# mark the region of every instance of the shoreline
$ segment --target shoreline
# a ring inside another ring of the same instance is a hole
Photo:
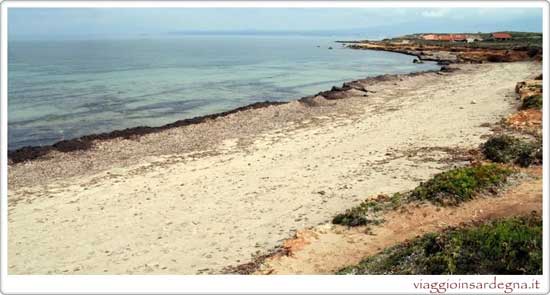
[[[66,152],[71,152],[81,150],[86,150],[92,147],[94,141],[100,140],[102,141],[119,138],[129,139],[134,137],[163,131],[174,128],[203,123],[203,122],[247,110],[257,109],[275,105],[285,104],[289,102],[266,101],[250,104],[223,112],[221,112],[179,120],[156,127],[152,126],[139,126],[102,133],[95,133],[71,139],[59,141],[50,145],[32,146],[27,146],[8,151],[8,161],[14,164],[39,158],[51,151]]]
[[[25,146],[8,151],[8,164],[15,164],[40,158],[53,151],[66,153],[91,149],[95,142],[121,138],[125,139],[134,138],[153,133],[161,132],[169,129],[203,123],[207,121],[223,117],[243,111],[256,109],[285,104],[295,101],[307,102],[316,96],[322,96],[328,99],[343,99],[347,95],[342,93],[353,88],[354,83],[370,80],[376,81],[385,77],[406,75],[411,76],[425,73],[438,72],[437,70],[417,71],[405,74],[387,74],[375,76],[344,82],[342,87],[335,86],[330,90],[320,92],[316,94],[289,101],[265,101],[253,103],[222,112],[203,115],[179,120],[159,126],[139,126],[123,129],[116,129],[108,132],[94,133],[71,139],[63,140],[47,145]],[[428,61],[444,66],[439,71],[446,71],[449,64],[494,62],[524,61],[529,59],[525,48],[514,48],[510,52],[518,52],[518,55],[510,54],[509,50],[478,48],[468,48],[458,44],[447,44],[450,46],[436,46],[432,45],[426,46],[415,44],[403,44],[379,41],[333,41],[344,45],[347,48],[357,50],[368,50],[392,52],[416,57],[419,62]],[[473,53],[474,57],[467,57]],[[362,91],[360,87],[355,89]]]
[[[299,102],[307,104],[311,103],[313,98],[320,96],[328,100],[344,99],[353,95],[345,92],[351,90],[355,90],[367,93],[369,90],[362,88],[361,83],[375,82],[400,77],[412,77],[429,73],[435,73],[445,71],[444,67],[437,70],[417,71],[404,74],[385,74],[343,82],[342,87],[334,86],[329,90],[321,91],[316,94],[289,101],[265,101],[253,103],[222,112],[215,113],[179,120],[159,126],[139,126],[100,133],[94,133],[71,139],[62,140],[49,145],[25,146],[8,151],[8,164],[16,164],[41,158],[53,151],[67,153],[91,149],[96,142],[100,141],[106,141],[119,138],[126,139],[133,139],[145,135],[164,131],[175,128],[198,124],[224,117],[240,112],[287,104],[293,102]]]

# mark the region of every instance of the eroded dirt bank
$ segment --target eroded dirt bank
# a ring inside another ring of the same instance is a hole
[[[496,122],[513,111],[516,103],[514,89],[517,81],[524,80],[540,73],[540,64],[523,62],[459,66],[460,70],[450,73],[431,73],[365,82],[366,92],[352,86],[349,99],[329,100],[318,97],[304,101],[240,112],[202,123],[145,135],[135,139],[118,138],[101,142],[92,149],[68,153],[51,152],[45,159],[11,165],[10,170],[8,265],[10,274],[74,273],[79,274],[172,273],[176,274],[217,273],[227,266],[247,262],[254,253],[267,251],[294,234],[294,230],[324,223],[337,213],[356,204],[369,195],[407,190],[453,163],[445,162],[448,150],[464,150],[476,147],[490,131],[485,123]]]

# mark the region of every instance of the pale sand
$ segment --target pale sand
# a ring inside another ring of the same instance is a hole
[[[462,70],[451,74],[429,74],[378,83],[369,87],[369,96],[326,102],[323,115],[310,117],[301,122],[285,124],[275,129],[242,138],[224,137],[219,145],[214,138],[204,138],[217,143],[192,153],[161,154],[119,162],[113,149],[102,158],[102,151],[126,142],[137,147],[139,143],[118,140],[102,143],[97,150],[76,153],[83,161],[100,162],[74,177],[59,170],[59,162],[68,159],[67,170],[77,167],[78,157],[68,154],[53,155],[52,159],[16,165],[10,169],[8,264],[10,274],[138,274],[194,274],[200,272],[216,273],[226,266],[247,262],[255,252],[264,253],[292,235],[294,230],[327,222],[334,215],[356,204],[369,195],[407,190],[450,165],[437,159],[449,157],[442,149],[421,149],[427,147],[453,147],[457,149],[475,148],[491,130],[482,123],[495,122],[513,111],[515,104],[514,86],[517,82],[541,73],[541,65],[534,63],[505,63],[477,65],[461,65]],[[286,105],[232,115],[224,120],[245,124],[270,124],[261,120],[249,121],[241,120],[263,114],[300,108],[297,102]],[[142,138],[140,142],[172,136],[179,130],[172,130]]]

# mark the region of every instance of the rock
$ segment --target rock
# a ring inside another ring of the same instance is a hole
[[[469,103],[472,104],[476,104],[476,102],[477,101],[473,100]]]
[[[420,64],[425,63],[420,59],[413,59],[413,63],[418,64]]]
[[[329,50],[332,50],[334,48],[332,47],[328,47]]]

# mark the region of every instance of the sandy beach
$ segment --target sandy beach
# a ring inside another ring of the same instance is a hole
[[[518,103],[513,90],[517,82],[533,77],[541,72],[541,64],[533,62],[452,65],[458,70],[451,72],[432,72],[415,75],[399,75],[355,81],[367,90],[350,89],[345,99],[326,99],[319,97],[256,109],[246,110],[203,122],[127,139],[119,138],[94,142],[93,148],[67,153],[53,151],[35,160],[9,165],[8,274],[185,274],[220,273],[228,266],[249,262],[254,255],[267,253],[298,230],[326,223],[336,214],[375,194],[406,191],[444,169],[464,163],[460,155],[477,146],[490,134],[492,125],[514,111]]]

